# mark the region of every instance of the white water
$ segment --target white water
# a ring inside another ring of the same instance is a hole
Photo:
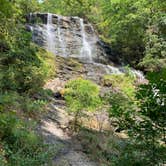
[[[29,28],[32,33],[32,39],[33,43],[35,40],[34,33],[33,35],[34,31],[34,27],[30,25],[29,24]],[[33,14],[31,12],[30,15],[29,20],[31,24],[32,20]]]
[[[32,18],[32,13],[30,13],[30,18],[29,16],[30,22],[31,24]]]
[[[62,29],[64,19],[63,16],[60,16],[56,15],[58,20],[56,26],[53,23],[53,14],[48,13],[47,16],[47,24],[45,25],[31,25],[30,23],[29,27],[33,34],[32,35],[32,40],[40,45],[41,40],[37,37],[40,36],[44,36],[46,40],[46,45],[42,45],[50,52],[56,55],[60,55],[66,57],[68,53],[69,56],[75,55],[73,56],[76,57],[87,63],[91,63],[104,69],[104,71],[108,74],[121,74],[126,72],[124,71],[126,71],[124,66],[118,66],[106,65],[98,63],[95,63],[92,57],[96,56],[97,50],[97,49],[94,45],[98,40],[97,36],[96,36],[92,25],[88,24],[85,25],[90,27],[92,31],[91,33],[86,32],[85,27],[84,20],[81,18],[77,17],[73,17],[76,21],[80,27],[79,30],[80,28],[81,43],[76,44],[75,49],[77,49],[79,53],[75,53],[75,51],[73,55],[69,47],[67,47],[73,39],[77,38],[78,31],[73,28],[72,30],[75,31],[70,38],[66,36],[66,34],[65,30],[69,32],[70,32],[70,29],[66,28],[67,29]],[[142,72],[131,68],[131,72],[140,80],[145,80],[144,76]],[[30,21],[32,20],[34,15],[30,12]],[[81,44],[81,49],[80,47]],[[93,50],[93,55],[92,53]]]
[[[124,72],[120,71],[121,70],[117,67],[114,67],[114,66],[107,65],[107,68],[110,73],[118,74],[122,74]]]
[[[61,16],[58,16],[58,23],[57,27],[58,25],[57,30],[59,42],[59,48],[63,49],[62,50],[62,53],[65,58],[67,56],[66,53],[65,43],[64,38],[61,33],[60,23],[61,19]]]
[[[82,41],[82,47],[80,53],[80,58],[86,60],[86,62],[90,62],[90,64],[93,60],[92,59],[92,50],[90,45],[86,38],[85,28],[84,23],[82,18],[80,18],[80,25],[81,29]]]
[[[109,73],[117,74],[121,74],[126,73],[126,70],[124,66],[118,67],[107,65],[107,70],[108,72],[106,73],[111,74]],[[146,79],[145,78],[142,72],[138,70],[136,70],[132,68],[130,68],[130,70],[133,76],[134,76],[138,79],[140,80],[138,81],[142,81]]]
[[[55,54],[56,52],[55,47],[55,43],[54,38],[55,38],[53,30],[54,30],[54,28],[52,22],[52,14],[48,13],[47,16],[47,24],[46,28],[47,34],[47,48],[46,49],[50,52]]]
[[[101,68],[103,68],[106,74],[125,74],[127,72],[125,68],[125,66],[115,66],[107,65],[99,63],[97,63],[93,62],[92,64]],[[134,77],[135,76],[140,82],[145,80],[145,78],[142,72],[138,70],[136,70],[132,68],[130,68],[130,70]]]
[[[138,81],[142,81],[146,79],[145,78],[142,72],[138,70],[132,69],[131,68],[132,73],[140,80]]]

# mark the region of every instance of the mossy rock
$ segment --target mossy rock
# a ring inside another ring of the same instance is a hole
[[[128,76],[124,74],[114,74],[110,75],[104,75],[101,79],[101,85],[103,86],[112,87],[113,89],[117,89],[122,92],[128,96],[132,97],[133,95],[134,97],[135,88],[134,83],[135,79],[130,77],[131,76]]]
[[[83,67],[83,66],[77,59],[73,58],[68,58],[68,59],[58,56],[56,56],[56,60],[55,60],[57,65],[60,69],[65,67],[66,65],[68,69],[74,71],[82,71]]]
[[[100,82],[102,86],[111,87],[112,86],[112,82],[109,77],[108,78],[106,74],[105,77],[104,75],[101,79],[101,82]]]
[[[73,58],[71,58],[67,61],[67,65],[71,67],[75,70],[81,70],[82,69],[82,65],[83,64],[79,63],[79,61]]]

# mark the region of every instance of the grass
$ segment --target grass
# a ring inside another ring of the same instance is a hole
[[[102,80],[102,84],[105,86],[110,86],[115,89],[115,90],[120,91],[127,95],[129,97],[134,97],[135,92],[135,88],[134,83],[135,79],[125,74],[121,74],[115,75],[117,74],[114,74],[110,75],[104,75]]]

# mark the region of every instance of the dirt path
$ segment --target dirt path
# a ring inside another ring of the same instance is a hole
[[[69,124],[73,117],[69,116],[67,112],[66,113],[65,101],[61,99],[61,95],[64,89],[65,83],[70,80],[79,77],[90,80],[94,82],[100,86],[100,95],[102,96],[111,91],[111,87],[103,85],[102,78],[109,73],[116,73],[116,67],[109,67],[109,66],[96,63],[88,64],[81,63],[77,60],[70,58],[66,59],[61,57],[56,57],[56,78],[49,81],[45,86],[46,89],[51,89],[54,93],[55,97],[50,98],[50,102],[49,109],[46,116],[42,120],[39,129],[40,134],[44,137],[45,142],[51,145],[51,146],[55,145],[60,146],[59,151],[55,155],[51,166],[98,166],[99,164],[92,161],[90,159],[84,152],[87,151],[81,145],[76,136],[71,135],[69,128]],[[91,129],[103,130],[107,131],[113,130],[110,125],[110,120],[106,111],[103,108],[103,110],[93,115],[87,115],[91,116],[91,120],[88,119],[84,120],[84,126],[88,127]],[[117,141],[121,141],[121,139],[117,139],[120,136],[115,136]],[[106,143],[101,141],[101,145]]]
[[[77,139],[69,135],[68,128],[70,118],[68,114],[64,111],[64,101],[62,100],[57,100],[53,98],[50,100],[52,100],[49,108],[49,112],[47,114],[42,120],[38,130],[43,137],[44,137],[45,142],[51,145],[57,147],[54,145],[61,146],[54,158],[52,163],[51,166],[97,166],[97,164],[89,159],[87,155],[83,152],[83,148],[80,143]]]
[[[70,135],[69,128],[69,121],[70,121],[72,117],[70,117],[66,111],[64,100],[53,98],[49,99],[51,100],[48,113],[47,114],[42,120],[39,129],[40,134],[44,137],[45,142],[51,145],[53,145],[62,146],[54,158],[51,166],[98,166],[98,164],[90,160],[90,158],[82,151],[85,151],[81,145],[82,144],[78,141],[76,135],[75,137]],[[86,78],[84,79],[89,79],[99,84],[101,76],[102,76],[107,73],[103,65],[87,64],[82,64],[74,60],[70,59],[68,61],[67,60],[60,57],[56,59],[58,71],[57,72],[57,77],[46,84],[45,88],[50,89],[55,93],[63,89],[66,82],[67,81],[74,78],[81,77],[79,76]],[[101,90],[104,92],[105,90],[106,89]],[[107,88],[106,91],[108,91]]]

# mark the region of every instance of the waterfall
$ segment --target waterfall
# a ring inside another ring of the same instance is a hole
[[[82,41],[82,47],[80,53],[80,58],[86,60],[86,62],[92,62],[93,61],[92,58],[92,52],[91,47],[86,38],[87,38],[86,35],[84,23],[82,18],[80,18],[80,25],[81,29]]]
[[[29,21],[31,24],[32,20],[32,13],[30,13],[29,16]]]
[[[105,53],[104,49],[106,48],[101,45],[98,45],[99,40],[94,30],[92,25],[89,23],[85,23],[83,19],[78,17],[67,17],[49,13],[30,13],[28,18],[29,23],[27,26],[28,30],[32,32],[32,41],[39,45],[43,47],[53,54],[65,57],[73,57],[77,58],[86,63],[90,63],[91,65],[101,69],[107,74],[122,74],[127,72],[124,65],[119,66],[115,65],[106,65],[101,63],[105,57]],[[132,68],[130,68],[131,73],[137,78],[140,82],[145,79],[143,73]],[[36,17],[42,19],[43,23],[35,23]],[[48,18],[46,23],[45,18]],[[96,71],[94,70],[92,73]]]
[[[47,35],[47,48],[46,49],[50,52],[55,54],[56,52],[55,47],[55,43],[54,38],[55,38],[53,30],[54,30],[54,28],[52,24],[52,14],[48,13],[47,16],[47,23],[46,27]]]
[[[66,56],[66,51],[64,38],[61,33],[60,23],[61,19],[61,16],[58,16],[58,23],[57,27],[58,25],[57,29],[59,44],[59,48],[63,49],[62,50],[62,54],[65,58]]]
[[[113,66],[108,65],[106,66],[109,72],[110,75],[110,73],[117,74],[122,74],[124,72],[120,71],[121,70],[117,67],[115,67]]]
[[[131,69],[132,73],[141,81],[145,80],[144,74],[140,71],[139,70]]]
[[[52,25],[52,14],[48,13],[47,16],[47,25]]]
[[[29,14],[29,18],[30,26],[29,24],[28,28],[32,33],[32,41],[35,42],[34,29],[34,27],[32,25],[33,14],[31,13]]]

